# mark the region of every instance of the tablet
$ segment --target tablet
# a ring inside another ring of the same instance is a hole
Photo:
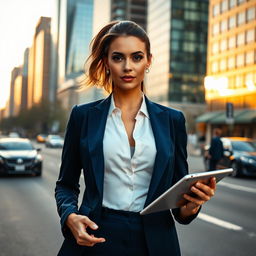
[[[225,169],[212,171],[195,173],[186,175],[170,188],[150,204],[139,213],[142,215],[157,212],[164,210],[170,210],[168,209],[178,208],[186,204],[187,200],[183,198],[183,194],[192,194],[190,189],[192,185],[193,185],[198,181],[203,181],[206,185],[211,177],[215,177],[217,183],[226,176],[231,174],[234,170],[230,167],[229,169]]]

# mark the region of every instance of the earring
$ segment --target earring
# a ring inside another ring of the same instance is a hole
[[[110,70],[108,68],[106,71],[107,76],[108,75],[110,74]]]
[[[146,68],[146,73],[149,73],[150,72],[149,68]]]

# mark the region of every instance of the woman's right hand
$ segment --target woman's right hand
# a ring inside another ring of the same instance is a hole
[[[89,226],[89,228],[94,230],[98,229],[98,226],[86,216],[80,215],[73,213],[69,215],[67,219],[66,224],[70,229],[75,238],[77,242],[77,244],[84,246],[93,246],[97,243],[100,243],[105,242],[105,238],[97,238],[92,235],[88,234],[87,230],[86,230]]]

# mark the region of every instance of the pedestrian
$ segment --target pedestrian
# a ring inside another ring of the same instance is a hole
[[[55,195],[63,234],[65,239],[59,252],[59,256],[75,256],[82,255],[113,256],[180,255],[180,249],[172,213],[168,210],[141,216],[140,211],[185,175],[188,171],[186,146],[187,140],[184,117],[181,112],[152,102],[145,96],[144,79],[145,73],[149,72],[152,59],[149,40],[145,31],[135,23],[130,21],[114,21],[103,27],[93,40],[88,70],[88,84],[100,86],[111,94],[105,99],[73,107],[67,127],[62,155],[62,160],[59,177],[56,183]],[[216,182],[213,177],[208,185],[198,182],[192,189],[196,196],[183,195],[188,202],[180,208],[172,210],[173,215],[179,223],[188,224],[197,216],[202,205],[214,195]],[[81,205],[78,210],[79,182],[82,169],[86,188],[82,200]]]
[[[215,128],[213,131],[213,137],[210,144],[209,153],[207,157],[209,158],[209,170],[215,170],[217,169],[217,165],[223,157],[224,153],[223,143],[222,142],[220,138],[222,132],[220,128]]]

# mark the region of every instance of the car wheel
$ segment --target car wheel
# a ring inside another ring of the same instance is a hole
[[[35,175],[35,176],[39,177],[42,176],[42,170],[40,170],[36,172]]]
[[[231,175],[233,177],[238,177],[240,175],[239,170],[239,168],[237,162],[234,161],[233,163],[232,161],[231,168],[233,168],[233,171]]]

